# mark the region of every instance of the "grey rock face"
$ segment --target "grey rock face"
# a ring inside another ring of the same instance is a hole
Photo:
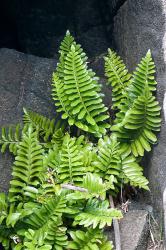
[[[0,46],[17,49],[26,53],[49,58],[56,58],[59,44],[65,33],[69,29],[72,33],[90,53],[90,56],[94,56],[98,55],[107,49],[108,45],[112,43],[112,37],[113,17],[120,6],[125,0],[107,0],[103,1],[93,0],[65,0],[61,1],[51,0],[47,1],[43,0],[24,0],[20,1],[16,0],[11,1],[9,0],[3,0],[0,6],[0,32],[2,36],[0,42]]]
[[[120,9],[114,20],[114,38],[117,50],[122,57],[124,59],[130,70],[133,70],[135,66],[146,53],[148,49],[151,49],[156,66],[157,71],[156,75],[158,83],[157,92],[157,97],[162,107],[163,105],[163,100],[166,87],[166,34],[165,30],[166,26],[166,0],[134,0],[128,0]],[[153,202],[158,213],[160,216],[162,212],[162,194],[166,185],[166,127],[163,114],[162,113],[163,120],[160,134],[158,139],[159,141],[148,160],[145,169],[150,182],[150,186]]]
[[[45,59],[17,52],[13,50],[5,49],[1,49],[0,52],[0,115],[0,127],[5,126],[9,124],[15,124],[21,119],[23,111],[23,107],[25,107],[42,114],[47,115],[47,117],[52,117],[55,113],[55,109],[53,104],[50,99],[50,88],[51,76],[53,71],[56,66],[56,61],[49,59]],[[0,154],[0,192],[7,191],[8,187],[8,183],[10,178],[11,166],[11,157],[6,154],[4,155]]]
[[[148,216],[148,212],[145,210],[139,210],[135,209],[137,210],[132,210],[125,214],[123,219],[120,221],[119,226],[120,230],[121,248],[123,250],[145,250],[147,249],[148,237],[149,233]],[[107,229],[106,233],[108,236],[110,240],[114,241],[114,234],[113,230],[109,231]]]
[[[77,38],[82,44],[86,48],[84,49],[93,47],[97,48],[94,52],[92,49],[91,55],[95,57],[96,53],[100,54],[104,48],[106,50],[107,46],[106,42],[108,42],[105,34],[105,30],[97,27],[102,25],[102,18],[100,14],[100,10],[98,5],[98,1],[94,0],[88,1],[89,0],[81,1],[82,0],[74,1],[71,0],[57,1],[52,0],[48,2],[46,1],[31,1],[23,0],[21,5],[20,3],[17,8],[18,16],[17,20],[19,41],[20,41],[21,46],[25,52],[44,57],[55,57],[58,50],[60,40],[62,39],[67,29],[69,29],[74,36],[77,36]],[[103,42],[101,44],[101,36]],[[92,46],[95,42],[96,46]],[[98,44],[100,41],[100,46]]]
[[[147,248],[147,240],[149,232],[148,221],[148,212],[144,210],[132,210],[134,211],[130,211],[125,215],[123,220],[121,221],[120,226],[122,250],[146,250]]]

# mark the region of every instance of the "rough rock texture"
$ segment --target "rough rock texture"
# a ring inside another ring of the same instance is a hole
[[[56,57],[57,52],[59,45],[59,43],[68,28],[78,39],[88,52],[90,52],[90,56],[95,56],[106,50],[108,46],[113,43],[112,37],[113,17],[121,5],[126,0],[107,0],[103,1],[93,0],[62,0],[64,1],[51,0],[47,1],[43,0],[20,0],[22,1],[14,0],[1,0],[0,7],[0,32],[1,34],[0,47],[4,47],[13,48],[26,53],[44,57]]]
[[[117,50],[132,71],[143,55],[144,56],[148,49],[151,49],[157,69],[157,79],[158,83],[157,92],[157,97],[162,107],[163,105],[163,100],[166,87],[166,31],[166,0],[134,0],[127,0],[123,6],[119,10],[117,15],[114,20],[114,38]],[[165,138],[166,134],[166,125],[163,117],[161,132],[159,136],[159,140],[147,162],[146,168],[146,172],[150,181],[150,186],[153,202],[158,213],[160,216],[162,212],[162,194],[166,185],[166,142]]]
[[[55,112],[54,106],[50,100],[50,86],[51,76],[53,71],[56,66],[56,61],[49,59],[44,59],[37,57],[32,56],[17,52],[13,50],[5,49],[1,49],[0,52],[0,114],[0,127],[5,126],[9,124],[15,124],[21,119],[23,111],[22,112],[23,107],[27,107],[34,111],[47,115],[48,117],[52,116]],[[11,161],[6,153],[5,155],[0,154],[0,191],[6,191],[8,187],[8,183],[10,178],[10,173]]]
[[[148,212],[145,210],[130,210],[129,212],[125,214],[123,219],[120,222],[120,231],[121,245],[121,249],[124,250],[145,250],[147,249],[148,237],[149,233],[148,218]],[[112,230],[111,233],[107,230],[106,232],[109,238],[114,241],[114,233]]]
[[[24,52],[45,57],[55,57],[59,47],[59,43],[68,28],[79,40],[85,48],[90,48],[94,42],[96,43],[95,50],[93,48],[91,51],[91,55],[96,55],[96,53],[100,54],[104,50],[106,50],[108,43],[104,30],[101,26],[102,24],[102,18],[100,14],[100,10],[98,6],[98,1],[94,0],[88,1],[90,0],[80,1],[82,0],[74,1],[70,0],[58,1],[50,0],[52,1],[31,1],[23,0],[22,3],[17,6],[17,11],[18,17],[16,21],[18,28],[18,35],[21,46]]]
[[[134,211],[129,211],[125,216],[123,220],[121,221],[120,226],[121,238],[122,250],[146,250],[147,248],[147,241],[149,232],[148,227],[148,212],[144,210],[132,210]]]

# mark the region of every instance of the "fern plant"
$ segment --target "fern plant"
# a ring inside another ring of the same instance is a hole
[[[116,208],[110,208],[109,199],[110,194],[115,196],[127,185],[148,190],[148,181],[143,174],[143,168],[141,164],[141,158],[146,151],[150,151],[153,144],[157,142],[156,132],[160,130],[160,108],[155,97],[156,82],[154,78],[155,68],[150,52],[143,58],[133,74],[129,74],[122,59],[113,51],[109,49],[108,54],[105,58],[105,74],[108,80],[108,84],[112,90],[112,106],[116,119],[110,123],[108,110],[102,100],[101,85],[94,71],[90,69],[87,63],[87,57],[82,48],[74,39],[68,30],[60,46],[59,55],[59,62],[53,75],[52,84],[52,96],[58,113],[52,120],[40,114],[24,109],[23,124],[1,129],[0,144],[2,153],[8,150],[14,155],[15,159],[13,164],[12,177],[10,183],[9,194],[0,193],[0,241],[5,249],[22,250],[46,250],[81,249],[112,250],[113,246],[104,233],[104,228],[112,226],[112,220],[123,218],[122,211]]]

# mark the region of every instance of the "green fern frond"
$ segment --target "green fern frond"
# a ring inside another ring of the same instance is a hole
[[[10,239],[11,241],[10,237],[14,231],[12,228],[7,228],[6,225],[1,225],[0,223],[0,242],[5,250],[11,249],[10,248]]]
[[[59,52],[62,52],[67,55],[67,54],[70,50],[71,46],[75,41],[73,36],[71,35],[69,30],[67,30],[66,34],[62,41],[60,45],[60,49]]]
[[[96,159],[97,155],[96,152],[96,148],[94,148],[92,143],[90,143],[86,142],[86,144],[82,147],[84,148],[80,150],[80,154],[82,155],[82,159],[84,167],[86,168],[86,172],[94,172],[94,166],[93,164]]]
[[[13,177],[12,181],[10,182],[11,186],[9,190],[10,199],[13,200],[18,199],[19,196],[28,196],[31,194],[36,194],[37,190],[36,188],[40,181],[40,175],[43,170],[43,150],[37,139],[37,133],[33,131],[32,127],[29,127],[28,131],[24,134],[23,135],[22,140],[19,144],[18,146],[17,155],[15,159],[12,175]]]
[[[109,204],[107,200],[103,201],[100,201],[96,199],[89,199],[84,210],[79,212],[79,214],[75,217],[73,225],[82,225],[85,227],[93,226],[93,228],[96,228],[98,225],[100,229],[101,228],[105,227],[107,224],[107,226],[111,226],[112,222],[112,219],[115,218],[119,219],[122,218],[122,214],[120,210],[109,208]]]
[[[57,73],[53,73],[52,84],[52,95],[53,99],[56,103],[56,107],[57,107],[56,111],[62,113],[62,119],[69,119],[69,124],[72,125],[73,125],[75,121],[74,120],[72,116],[71,116],[69,112],[70,106],[69,108],[70,103],[66,95],[65,96],[64,87],[64,83],[60,79]]]
[[[68,32],[67,30],[66,35],[61,43],[59,52],[60,54],[60,56],[59,61],[60,61],[57,65],[57,67],[56,72],[57,72],[60,79],[64,80],[64,76],[65,62],[67,54],[70,52],[72,44],[73,45],[75,46],[75,50],[80,54],[83,61],[84,62],[86,62],[88,58],[82,48],[81,45],[76,43],[73,36],[71,35],[69,31]],[[88,69],[89,76],[91,77],[93,82],[94,86],[96,86],[96,91],[100,92],[101,88],[102,84],[101,86],[98,82],[99,78],[97,77],[95,72],[91,69]]]
[[[80,45],[75,43],[74,39],[68,31],[65,37],[61,44],[60,49],[60,62],[59,62],[55,73],[53,73],[52,93],[53,99],[58,107],[57,111],[62,113],[62,119],[68,119],[69,125],[75,125],[80,128],[84,130],[89,132],[94,133],[98,136],[105,133],[105,129],[109,125],[102,122],[108,118],[108,116],[102,113],[107,110],[102,103],[101,94],[99,93],[101,89],[101,85],[99,85],[97,76],[92,70],[87,68],[87,62],[86,64],[87,57]],[[91,89],[91,96],[89,94]]]
[[[114,189],[114,177],[112,176],[111,175],[109,181],[105,182],[103,182],[102,178],[91,173],[87,173],[86,176],[83,177],[83,182],[81,186],[86,191],[84,192],[77,191],[73,193],[67,195],[67,199],[69,200],[73,200],[88,199],[96,197],[96,198],[100,198],[101,200],[105,200],[106,198],[106,191],[112,189]]]
[[[51,249],[55,249],[62,250],[67,246],[68,242],[67,240],[68,238],[66,234],[66,232],[67,228],[63,227],[62,228],[62,223],[61,218],[52,216],[50,221],[49,219],[44,226],[36,230],[30,229],[25,234],[25,242],[27,241],[31,241],[34,245],[34,243],[38,243],[39,246],[43,245],[52,246]]]
[[[66,234],[67,228],[62,226],[62,223],[59,219],[59,223],[58,221],[51,221],[49,225],[48,226],[49,229],[48,232],[46,239],[47,244],[49,244],[53,245],[53,249],[63,250],[68,244],[68,238]]]
[[[83,61],[84,62],[86,62],[88,58],[84,52],[81,46],[81,45],[76,43],[73,36],[71,35],[69,31],[67,31],[65,36],[62,42],[61,43],[59,52],[60,54],[59,62],[57,65],[56,72],[61,80],[64,81],[64,77],[65,61],[67,55],[70,51],[71,50],[71,46],[74,45],[77,52],[80,54]],[[101,88],[102,85],[99,85],[98,81],[99,79],[100,78],[96,77],[96,73],[91,69],[88,69],[89,76],[91,77],[93,82],[94,86],[96,86],[96,91],[99,92],[100,92]]]
[[[61,128],[62,130],[65,126],[65,122],[64,124],[59,120],[58,115],[53,119],[51,120],[42,115],[39,114],[31,111],[27,111],[24,107],[24,114],[23,121],[24,119],[24,124],[28,124],[33,126],[36,130],[40,132],[40,134],[44,136],[44,140],[47,141],[50,135],[51,137],[55,131]]]
[[[1,148],[1,152],[4,153],[8,147],[8,150],[15,155],[16,155],[17,151],[17,147],[19,144],[21,140],[21,128],[20,124],[15,125],[17,126],[9,126],[8,128],[4,128],[4,126],[1,130],[0,142]]]
[[[146,87],[144,94],[140,96],[134,101],[133,105],[126,113],[122,122],[116,125],[112,126],[111,130],[116,132],[116,137],[117,135],[118,139],[124,142],[130,143],[132,152],[136,157],[138,156],[142,156],[144,155],[144,151],[150,151],[151,149],[150,143],[151,145],[157,141],[156,135],[153,133],[160,130],[161,123],[160,114],[160,108],[154,96],[152,96],[152,94]]]
[[[6,218],[7,218],[8,214],[8,207],[7,198],[5,194],[6,193],[0,193],[0,224],[1,226]]]
[[[102,102],[102,100],[96,90],[91,77],[90,78],[89,72],[86,65],[82,59],[81,54],[78,53],[74,45],[72,45],[70,52],[66,55],[64,74],[64,84],[57,79],[57,75],[54,73],[54,78],[53,93],[55,92],[54,96],[54,100],[58,101],[56,105],[61,107],[57,110],[64,113],[61,118],[67,118],[70,125],[74,124],[78,127],[84,130],[92,133],[99,134],[105,133],[105,127],[109,126],[103,122],[109,117],[104,114],[107,109]],[[57,81],[54,80],[56,76]]]
[[[54,219],[58,218],[56,217],[61,217],[63,212],[65,212],[66,204],[66,200],[63,194],[59,194],[61,195],[53,197],[47,199],[47,201],[39,208],[35,209],[34,213],[30,215],[27,219],[24,219],[24,223],[28,225],[28,227],[33,229],[34,230],[38,230],[42,228],[48,223]]]
[[[126,68],[125,64],[124,64],[122,59],[116,53],[110,49],[108,49],[108,56],[104,58],[105,60],[105,75],[107,76],[108,80],[108,84],[110,84],[112,88],[112,106],[114,109],[118,108],[124,98],[126,98],[126,89],[129,84],[129,79],[130,81],[131,76]]]
[[[60,157],[59,153],[58,148],[54,147],[53,149],[49,149],[48,153],[44,155],[43,162],[44,167],[47,171],[48,168],[51,168],[53,170],[57,170],[58,167],[60,162]]]
[[[61,128],[57,130],[56,130],[52,136],[52,138],[51,142],[54,148],[56,146],[60,151],[61,148],[63,143],[64,133]]]
[[[69,52],[71,48],[72,45],[74,45],[76,49],[76,51],[82,55],[82,58],[85,62],[87,59],[87,57],[85,53],[84,53],[82,48],[81,45],[76,43],[74,37],[71,35],[69,29],[66,33],[66,34],[60,45],[60,49],[59,51],[60,55],[63,55],[64,57],[65,58]]]
[[[25,234],[25,241],[23,243],[22,249],[20,245],[20,249],[33,250],[51,250],[52,248],[52,246],[47,244],[44,244],[43,233],[39,239],[36,235],[36,232],[34,230],[30,229],[28,229],[28,230]],[[48,232],[45,232],[45,236],[47,233]]]
[[[66,58],[65,67],[65,72],[64,70],[65,75],[64,79],[65,81],[65,85],[64,87],[72,108],[73,109],[69,111],[73,114],[72,115],[77,117],[77,120],[80,120],[79,122],[76,122],[77,127],[80,123],[81,126],[81,120],[83,120],[84,120],[89,124],[90,130],[98,131],[99,129],[95,121],[95,116],[99,116],[100,115],[108,109],[103,105],[102,100],[98,94],[94,91],[94,87],[91,83],[91,79],[88,74],[87,67],[83,62],[79,53],[76,51],[74,46],[72,46],[71,49]],[[102,122],[104,119],[104,117],[102,117]],[[105,117],[105,119],[107,118],[109,117]]]
[[[71,230],[70,235],[73,241],[70,241],[68,245],[69,250],[70,249],[87,250],[112,250],[113,248],[113,247],[112,243],[107,240],[106,236],[104,236],[103,232],[97,228],[95,229],[94,229],[91,228],[86,231],[76,230],[78,231],[72,231]]]
[[[72,45],[74,45],[75,46],[77,51],[82,54],[82,58],[85,62],[87,59],[86,55],[87,54],[83,53],[83,49],[82,49],[80,44],[76,44],[76,43],[73,36],[71,35],[69,31],[67,31],[65,36],[60,45],[60,49],[59,52],[60,56],[59,59],[59,63],[57,65],[56,71],[58,75],[58,77],[62,80],[64,80],[64,73],[65,59],[70,50]]]
[[[145,90],[145,89],[147,85],[150,91],[155,91],[157,82],[156,83],[154,75],[155,71],[155,65],[152,59],[151,53],[150,50],[149,50],[144,58],[143,58],[133,74],[133,79],[132,77],[131,83],[128,88],[129,97],[132,99],[134,99],[139,96],[143,94]]]
[[[52,221],[49,225],[49,230],[48,234],[46,238],[47,238],[47,241],[50,245],[52,242],[53,248],[54,250],[59,249],[57,250],[62,250],[67,247],[68,243],[68,238],[66,234],[67,228],[62,226],[62,222],[57,223],[57,221],[55,224],[55,221]]]
[[[100,174],[101,177],[107,180],[109,179],[110,175],[117,177],[120,175],[121,170],[119,165],[120,161],[119,148],[119,142],[117,142],[116,138],[113,138],[105,137],[103,141],[103,139],[99,139],[98,144],[98,156],[95,162],[93,163],[95,167],[95,172]]]
[[[94,195],[98,198],[99,197],[104,200],[106,199],[106,191],[110,189],[114,189],[114,184],[113,186],[114,179],[113,175],[111,179],[109,177],[109,182],[103,182],[102,178],[99,177],[94,174],[90,173],[87,173],[85,177],[84,175],[83,181],[83,185],[82,183],[83,188],[87,189],[89,194],[93,194]]]
[[[64,138],[60,155],[60,164],[58,170],[58,176],[61,182],[73,184],[74,183],[76,184],[82,182],[82,177],[84,174],[85,169],[84,168],[81,154],[79,154],[79,145],[76,144],[76,138],[71,138],[69,134],[66,134]]]
[[[145,190],[149,190],[148,183],[149,183],[147,179],[143,176],[143,169],[136,161],[135,157],[131,155],[127,156],[123,156],[125,157],[121,160],[122,175],[122,179],[123,177],[124,182],[128,183],[129,182],[131,186],[133,186],[145,189]]]
[[[67,54],[70,50],[71,46],[74,42],[74,37],[70,35],[70,32],[68,31],[67,30],[66,35],[62,41],[60,45],[60,48],[59,53],[60,53],[59,62],[57,63],[57,67],[56,69],[57,75],[60,80],[62,80],[64,76],[64,68],[65,58]]]

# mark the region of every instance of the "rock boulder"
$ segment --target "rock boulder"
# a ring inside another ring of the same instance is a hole
[[[133,70],[135,66],[150,48],[156,65],[156,76],[158,84],[157,91],[157,97],[160,103],[161,107],[163,107],[163,100],[166,89],[166,18],[166,0],[134,0],[127,0],[118,12],[114,19],[114,30],[113,35],[117,51],[122,57],[131,71]],[[162,111],[162,123],[161,132],[158,137],[158,144],[154,148],[152,154],[146,162],[145,170],[150,182],[150,187],[152,196],[152,200],[157,212],[157,215],[161,215],[162,211],[162,195],[166,184],[166,126],[163,113]]]
[[[23,111],[23,107],[25,107],[42,114],[47,115],[47,117],[52,117],[55,113],[55,109],[53,104],[50,99],[50,88],[51,76],[53,71],[56,66],[56,60],[48,59],[41,58],[21,53],[13,50],[5,49],[0,49],[0,114],[0,127],[9,125],[10,124],[15,124],[21,119]],[[0,192],[7,191],[11,172],[11,160],[9,154],[0,155]]]

